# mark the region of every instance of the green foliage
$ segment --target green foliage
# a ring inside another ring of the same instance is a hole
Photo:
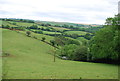
[[[50,40],[51,45],[54,46],[55,46],[55,41],[54,40]]]
[[[90,33],[86,33],[84,36],[84,38],[87,38],[85,39],[90,40],[92,37]]]
[[[75,50],[77,47],[77,45],[73,44],[68,44],[70,45],[66,45],[59,50],[58,49],[59,53],[58,51],[60,57],[61,56],[66,56],[68,59],[73,60],[75,59],[73,59]]]
[[[2,28],[6,28],[9,29],[11,27],[8,25],[2,25]]]
[[[38,29],[38,26],[37,25],[33,25],[29,27],[27,28],[29,29]]]
[[[31,32],[30,31],[26,31],[26,35],[29,36],[30,36]]]
[[[30,37],[26,37],[26,36],[20,33],[6,29],[1,29],[0,27],[0,30],[2,30],[3,37],[2,40],[2,51],[9,53],[10,53],[11,56],[7,57],[2,57],[2,60],[0,60],[4,65],[1,67],[3,67],[2,71],[4,75],[6,72],[7,71],[6,77],[2,79],[80,79],[81,76],[82,78],[83,79],[118,79],[118,67],[117,65],[103,64],[98,63],[80,62],[67,60],[63,60],[56,58],[56,62],[53,62],[53,56],[50,54],[49,54],[54,48],[51,46],[45,43],[34,39]],[[40,38],[44,36],[43,35],[35,33],[33,34],[31,31],[32,34],[30,35],[34,35],[35,34],[35,36]],[[46,36],[44,35],[47,39],[48,41],[48,37],[50,36]],[[25,33],[24,31],[20,31],[20,32],[24,32]],[[49,38],[50,40],[51,38],[51,37]]]
[[[16,21],[19,22],[17,21],[22,22],[34,23],[34,20],[25,19],[21,19],[11,18],[1,18],[2,20],[9,21]]]
[[[66,45],[73,44],[80,45],[80,42],[78,40],[66,38],[63,36],[56,36],[58,37],[54,37],[56,38],[54,39],[56,44],[61,46]]]
[[[81,42],[82,45],[86,46],[88,41],[88,40],[83,37],[78,37],[77,40]]]
[[[73,59],[77,61],[87,61],[88,48],[85,46],[78,46],[75,51],[74,54],[74,55]]]
[[[118,60],[119,55],[118,54],[120,53],[119,49],[120,41],[118,34],[120,34],[120,29],[119,31],[118,26],[116,22],[118,21],[115,16],[114,18],[110,18],[106,19],[106,21],[107,25],[104,26],[106,27],[100,30],[101,31],[96,32],[95,36],[93,37],[90,43],[91,43],[90,45],[90,49],[93,59],[93,60],[102,59],[114,60]]]
[[[47,39],[44,37],[42,37],[41,41],[45,41]]]
[[[15,21],[14,23],[11,24],[16,25]]]
[[[87,52],[88,54],[87,50],[88,51],[86,46],[81,46],[73,44],[68,44],[70,45],[66,45],[59,50],[57,51],[59,56],[62,56],[60,57],[65,56],[70,60],[81,61],[86,61],[87,59]]]
[[[37,30],[39,31],[34,31],[34,32],[39,34],[43,34],[43,31],[41,30]]]

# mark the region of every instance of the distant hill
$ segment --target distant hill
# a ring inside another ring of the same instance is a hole
[[[85,23],[87,24],[79,23],[72,23],[66,22],[62,22],[48,21],[42,21],[36,20],[24,19],[10,18],[0,18],[0,20],[14,21],[19,22],[26,22],[33,23],[44,24],[48,24],[60,26],[68,25],[69,26],[82,27],[92,27],[90,26],[95,27],[102,27],[102,25],[94,24],[89,24]]]

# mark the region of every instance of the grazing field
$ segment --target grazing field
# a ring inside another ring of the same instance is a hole
[[[76,34],[80,35],[84,35],[88,32],[80,31],[67,31],[64,33],[71,34]]]
[[[58,32],[55,32],[43,31],[44,34],[56,34],[54,33],[58,34],[62,34]]]
[[[81,79],[79,78],[86,79],[117,79],[118,77],[118,69],[117,65],[103,64],[98,63],[80,62],[75,61],[63,60],[56,58],[56,62],[53,62],[53,57],[54,51],[53,53],[54,48],[51,46],[43,42],[32,38],[20,33],[15,32],[17,31],[12,31],[7,29],[3,29],[3,40],[2,38],[3,44],[3,54],[8,54],[8,56],[4,57],[3,58],[3,74],[5,74],[4,78],[11,79]]]
[[[46,35],[42,34],[39,34],[31,32],[31,37],[35,37],[39,40],[41,40],[43,36],[44,37],[46,38],[45,41],[50,42],[50,40],[53,40],[54,38],[55,37]],[[26,35],[26,32],[24,31],[18,31],[21,33],[25,35]]]
[[[2,21],[2,24],[6,26],[7,25],[9,25],[11,27],[16,27],[16,25],[11,24],[7,21]]]
[[[60,31],[67,30],[71,30],[71,29],[59,27],[51,27],[57,30],[62,30]]]
[[[21,22],[13,22],[13,21],[10,23],[16,23],[16,25],[22,26],[26,26],[25,27],[34,25],[34,23]],[[10,21],[9,20],[9,22],[10,22]]]

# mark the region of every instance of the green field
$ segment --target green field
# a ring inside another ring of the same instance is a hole
[[[83,37],[79,37],[76,39],[82,42],[89,41]]]
[[[16,25],[11,24],[7,21],[2,21],[2,24],[6,26],[7,25],[9,25],[11,27],[16,27]]]
[[[47,39],[44,41],[51,42],[49,41],[55,39],[53,38],[55,37],[46,35],[42,34],[39,34],[31,32],[31,37],[35,37],[39,40],[41,40],[43,36],[44,37]],[[21,33],[25,35],[26,35],[26,32],[24,31],[18,31]]]
[[[30,23],[22,22],[18,22],[8,21],[11,23],[17,23],[15,24],[21,26],[25,26],[25,27],[34,25],[34,23]]]
[[[76,34],[80,35],[84,35],[88,32],[80,31],[67,31],[64,33],[69,34]]]
[[[44,34],[62,34],[57,32],[55,33],[55,32],[43,31],[43,35]]]
[[[81,79],[79,78],[86,79],[117,79],[118,77],[118,69],[117,65],[103,64],[98,63],[80,62],[67,60],[63,60],[56,58],[56,62],[53,62],[53,53],[54,48],[51,46],[43,42],[32,38],[20,33],[15,32],[17,31],[12,31],[7,29],[3,29],[3,36],[2,41],[3,47],[3,54],[7,53],[10,56],[3,57],[3,74],[5,74],[4,78],[11,79]]]
[[[60,31],[67,30],[71,30],[71,29],[59,27],[51,27],[57,30],[62,30]]]

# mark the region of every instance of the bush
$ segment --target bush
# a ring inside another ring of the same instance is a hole
[[[43,36],[41,41],[45,41],[47,39],[44,37]]]
[[[29,31],[27,31],[26,34],[28,36],[30,36],[31,32]]]
[[[57,51],[58,55],[61,57],[65,56],[67,58],[70,60],[81,61],[87,61],[87,57],[88,51],[86,46],[80,46],[73,44],[68,44],[70,45],[65,45],[65,46],[58,50]]]
[[[79,46],[79,47],[75,49],[77,50],[75,50],[73,59],[77,61],[87,61],[87,57],[88,51],[86,46]]]
[[[55,46],[55,41],[54,40],[50,40],[51,45],[54,46]]]

